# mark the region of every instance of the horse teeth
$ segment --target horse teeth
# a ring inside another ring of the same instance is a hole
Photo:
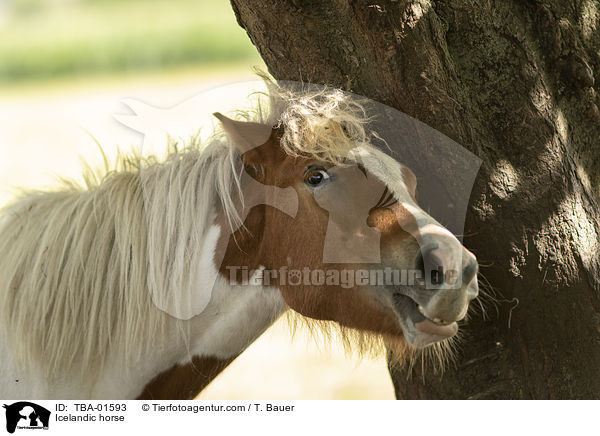
[[[434,318],[432,319],[426,316],[424,309],[421,305],[418,305],[418,309],[421,314],[426,318],[438,325],[446,325],[451,324],[439,318]]]
[[[444,326],[449,325],[452,323],[439,318],[435,318],[431,321],[434,322],[436,324]]]

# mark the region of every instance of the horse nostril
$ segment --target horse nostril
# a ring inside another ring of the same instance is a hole
[[[463,268],[462,275],[462,279],[463,283],[467,284],[471,282],[473,278],[477,275],[478,271],[478,265],[476,261],[474,259],[470,259],[467,265]]]
[[[442,260],[433,252],[438,248],[438,244],[431,244],[420,249],[415,259],[415,268],[421,272],[422,276],[425,280],[430,279],[432,284],[437,285],[443,283],[444,271]]]

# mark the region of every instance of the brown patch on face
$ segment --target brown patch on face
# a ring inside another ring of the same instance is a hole
[[[398,203],[387,208],[379,208],[371,211],[367,219],[367,224],[372,227],[376,228],[382,235],[389,235],[398,233],[399,240],[411,235],[405,230],[405,226],[410,226],[414,219],[410,213]]]
[[[191,362],[184,366],[176,365],[158,375],[147,384],[142,392],[136,399],[139,400],[189,400],[193,399],[224,369],[236,358],[232,358],[223,360],[212,357],[194,357]]]
[[[287,156],[280,148],[278,133],[274,131],[268,142],[242,155],[248,173],[262,184],[284,188],[293,187],[298,199],[298,210],[296,216],[292,217],[273,207],[262,204],[251,209],[244,222],[244,228],[238,230],[232,235],[222,232],[220,247],[225,249],[225,255],[219,271],[222,276],[229,278],[228,266],[247,266],[250,273],[262,265],[268,270],[279,270],[284,267],[290,270],[350,270],[382,268],[384,264],[344,263],[323,263],[325,239],[330,221],[330,212],[321,206],[314,191],[305,184],[305,172],[316,163],[326,168],[331,166],[300,157]],[[279,289],[284,300],[289,307],[303,315],[314,319],[334,321],[346,327],[398,337],[403,336],[395,312],[377,296],[375,290],[357,287],[344,288],[339,285],[317,285],[305,284],[295,286],[277,281],[273,284]],[[412,215],[397,202],[387,208],[365,209],[363,224],[376,229],[381,235],[381,252],[387,246],[395,246],[395,252],[401,251],[403,246],[416,250],[412,235],[403,227],[411,225]],[[351,213],[358,210],[353,202],[371,199],[370,207],[375,206],[386,187],[360,168],[354,172],[360,174],[357,178],[359,185],[351,186],[346,182],[352,178],[340,176],[335,189],[341,189],[325,199]],[[364,189],[368,182],[374,188],[371,197]],[[415,179],[409,190],[413,195],[417,183]],[[342,226],[352,224],[352,220],[340,220]],[[348,229],[349,236],[357,233],[357,229]],[[329,168],[341,175],[343,169]],[[407,169],[407,179],[415,176]],[[352,194],[360,191],[360,196]]]

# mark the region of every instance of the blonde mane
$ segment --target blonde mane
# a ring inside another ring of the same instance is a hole
[[[181,148],[172,143],[170,155],[162,162],[133,153],[119,157],[113,167],[99,172],[87,172],[84,186],[65,181],[55,192],[28,192],[0,212],[0,319],[0,323],[22,363],[31,368],[42,368],[46,376],[97,374],[105,363],[110,350],[118,349],[126,359],[137,360],[151,347],[163,347],[165,324],[170,317],[152,305],[151,290],[162,292],[190,285],[190,268],[198,259],[203,238],[214,219],[215,207],[220,208],[233,227],[242,223],[232,199],[240,190],[241,159],[237,150],[221,132],[202,144],[195,137]],[[260,101],[255,111],[237,114],[242,118],[285,127],[281,147],[290,155],[312,156],[338,163],[357,144],[368,143],[370,138],[363,103],[340,91],[310,88],[290,90],[264,77],[268,88],[268,108]],[[187,341],[183,328],[180,341]]]

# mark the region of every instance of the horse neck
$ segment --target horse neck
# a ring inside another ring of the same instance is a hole
[[[211,302],[204,312],[190,322],[190,340],[189,349],[181,347],[174,353],[179,357],[171,366],[163,364],[144,387],[137,399],[192,399],[230,363],[269,327],[283,312],[284,306],[278,291],[257,286],[246,286],[232,287],[221,277],[216,284]]]
[[[137,399],[192,399],[232,361],[266,330],[284,312],[285,306],[279,290],[252,284],[237,284],[231,278],[228,266],[253,265],[256,261],[254,252],[248,251],[229,241],[235,240],[226,230],[229,226],[222,212],[217,212],[215,222],[207,234],[216,233],[218,237],[205,241],[204,251],[215,254],[212,261],[205,266],[208,271],[200,271],[195,289],[205,289],[207,285],[204,281],[206,277],[216,277],[212,290],[209,303],[202,312],[190,320],[182,323],[172,319],[169,336],[182,328],[189,331],[189,343],[181,345],[175,353],[176,358],[172,365],[160,365],[160,369],[144,387]]]
[[[189,320],[181,320],[163,313],[164,327],[161,339],[148,338],[148,342],[156,344],[133,365],[124,358],[127,351],[117,347],[108,352],[107,363],[99,374],[91,376],[85,385],[81,385],[81,380],[67,377],[49,381],[40,372],[26,373],[11,352],[4,335],[0,334],[0,391],[13,398],[55,398],[102,399],[128,398],[159,399],[192,399],[273,323],[284,312],[284,304],[278,290],[255,285],[235,286],[223,275],[219,274],[214,284],[209,303],[203,311]],[[206,284],[202,278],[207,275],[200,273],[196,289],[201,290]]]

